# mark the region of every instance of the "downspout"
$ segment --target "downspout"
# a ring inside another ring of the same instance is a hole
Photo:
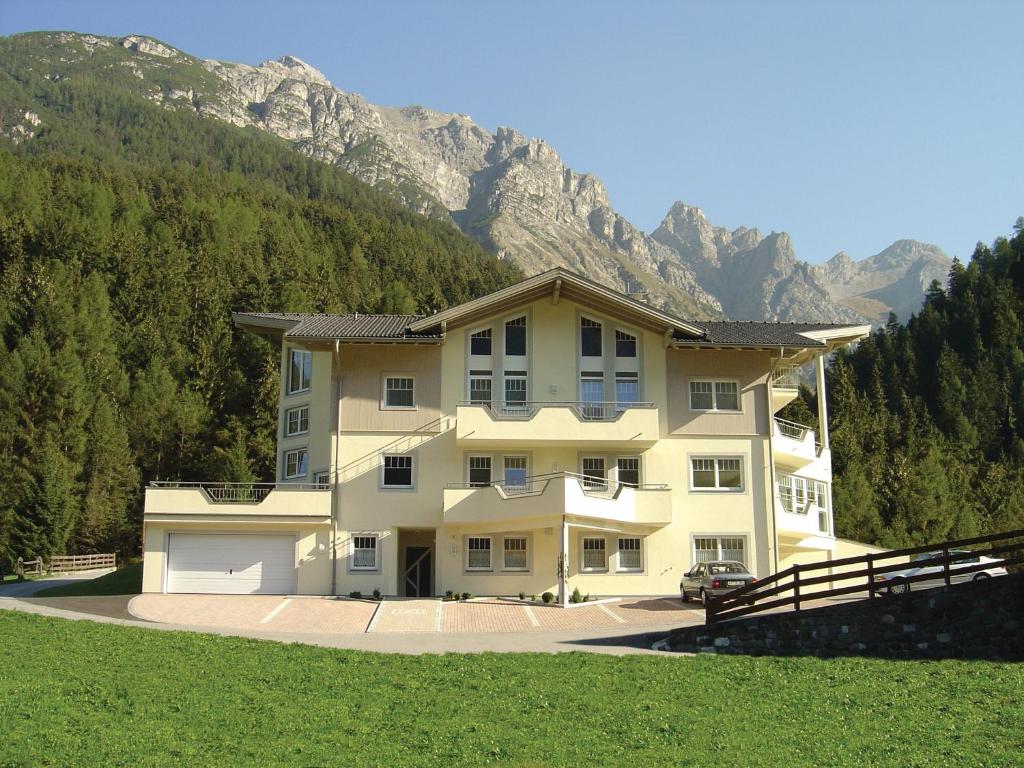
[[[768,450],[769,478],[768,501],[770,509],[773,573],[777,573],[779,569],[779,556],[778,551],[779,547],[777,531],[777,512],[775,502],[776,481],[774,457],[774,449],[773,436],[775,424],[775,416],[773,406],[773,378],[776,367],[785,357],[785,348],[781,347],[780,355],[776,365],[771,367],[767,383],[767,390],[769,417],[768,434]]]
[[[340,403],[341,385],[340,342],[336,339],[334,345],[334,361],[336,373],[335,382],[335,401],[334,456],[332,471],[330,475],[332,482],[331,490],[332,494],[331,513],[331,549],[332,553],[331,596],[337,595],[337,557],[338,509],[340,502],[340,484],[338,475],[340,455],[340,447],[341,407]]]

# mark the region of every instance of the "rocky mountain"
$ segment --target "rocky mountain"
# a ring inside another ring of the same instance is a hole
[[[654,234],[641,231],[612,208],[605,187],[595,176],[568,168],[548,143],[505,127],[490,132],[463,114],[442,113],[419,106],[397,108],[374,105],[359,95],[338,89],[317,69],[290,55],[255,66],[195,57],[148,37],[133,35],[118,39],[68,33],[40,33],[20,36],[51,79],[86,76],[119,80],[147,99],[172,109],[185,109],[241,127],[253,127],[279,136],[301,152],[345,169],[427,215],[448,218],[501,258],[516,261],[528,275],[556,265],[566,267],[677,313],[699,319],[725,315],[741,319],[863,321],[864,312],[888,301],[901,303],[909,269],[894,283],[872,285],[873,298],[863,299],[839,277],[830,284],[845,292],[838,303],[823,282],[825,273],[797,260],[786,233],[763,235],[755,229],[728,230],[710,225],[699,210],[677,202]],[[30,102],[9,111],[15,119],[0,122],[0,129],[13,140],[24,141],[45,127],[45,117]],[[869,267],[850,285],[870,282]]]
[[[846,252],[839,252],[827,262],[811,267],[812,273],[839,303],[870,318],[877,323],[884,323],[891,311],[904,321],[920,308],[923,295],[934,279],[945,285],[952,261],[939,247],[912,240],[899,240],[876,255],[855,262]]]

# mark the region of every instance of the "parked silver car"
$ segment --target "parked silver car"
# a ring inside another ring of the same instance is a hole
[[[756,581],[742,562],[721,560],[699,563],[683,575],[680,582],[680,593],[683,603],[688,602],[691,597],[698,598],[706,605],[708,597],[717,597]]]
[[[938,551],[917,554],[912,557],[908,568],[874,576],[875,591],[885,591],[891,594],[902,594],[914,589],[926,589],[945,585],[944,566],[941,560],[943,553]],[[966,550],[951,550],[950,554],[953,558],[949,565],[951,584],[1008,575],[1002,560],[982,555]],[[912,582],[907,579],[934,574],[935,578]],[[984,564],[986,568],[962,573],[957,571]]]

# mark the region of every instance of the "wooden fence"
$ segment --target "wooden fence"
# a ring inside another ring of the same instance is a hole
[[[63,556],[52,556],[48,559],[38,558],[27,561],[19,557],[14,566],[14,574],[23,578],[26,574],[40,575],[47,573],[63,573],[90,570],[112,568],[116,567],[116,554],[112,553]]]
[[[914,583],[941,580],[948,586],[952,579],[999,566],[1010,566],[1024,563],[1024,528],[990,535],[808,564],[798,564],[758,581],[707,601],[706,624],[788,606],[799,612],[802,601],[867,592],[868,599],[874,600],[878,592],[895,582],[886,579],[888,574],[922,566],[930,569],[940,566],[942,570],[900,577],[899,583],[908,587]],[[971,556],[980,555],[998,558],[1000,563],[965,563],[963,551],[969,547]],[[906,557],[925,553],[935,553],[934,557],[908,564]],[[888,562],[897,559],[902,562]]]

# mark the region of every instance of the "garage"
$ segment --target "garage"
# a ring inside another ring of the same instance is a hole
[[[168,535],[166,593],[238,594],[295,594],[296,567],[295,562],[296,539],[293,535],[224,534],[193,534],[176,533]]]

